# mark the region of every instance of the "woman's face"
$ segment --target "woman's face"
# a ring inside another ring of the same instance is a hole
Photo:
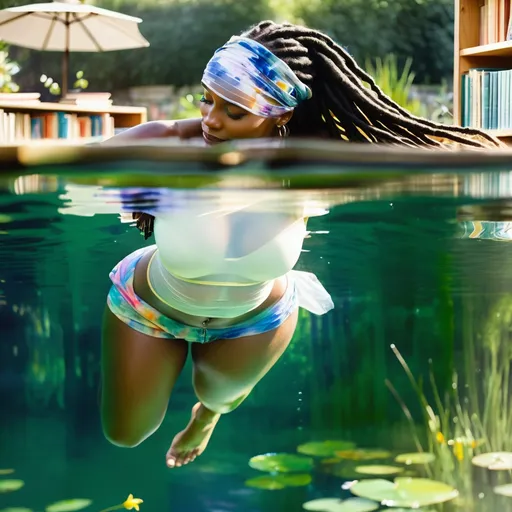
[[[208,144],[214,144],[233,139],[244,139],[276,136],[277,131],[277,123],[282,124],[282,118],[271,118],[258,116],[240,107],[230,103],[206,88],[204,88],[203,96],[201,100],[200,109],[202,117],[202,123],[203,137]]]

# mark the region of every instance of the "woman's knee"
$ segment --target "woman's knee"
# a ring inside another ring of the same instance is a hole
[[[193,385],[196,396],[201,403],[211,411],[221,414],[225,414],[230,412],[237,408],[246,398],[250,393],[252,389],[233,379],[226,377],[219,377],[216,382],[212,382],[212,379],[204,375],[201,371],[195,370],[194,372]]]
[[[158,429],[159,425],[157,425],[150,429],[146,426],[138,425],[128,422],[107,420],[102,417],[102,427],[105,438],[112,444],[119,447],[129,448],[133,448],[137,446],[154,433]]]
[[[213,412],[220,414],[226,414],[233,411],[240,406],[242,402],[246,399],[250,392],[246,392],[246,393],[238,397],[231,400],[219,400],[214,397],[209,397],[208,394],[195,393],[199,401],[208,409]]]

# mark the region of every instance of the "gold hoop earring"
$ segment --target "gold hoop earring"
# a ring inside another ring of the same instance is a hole
[[[280,137],[285,138],[289,136],[290,132],[289,128],[286,123],[285,125],[278,125],[278,133]]]

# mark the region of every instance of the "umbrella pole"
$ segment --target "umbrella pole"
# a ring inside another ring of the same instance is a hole
[[[69,53],[70,41],[70,22],[69,20],[70,14],[66,12],[66,19],[65,23],[66,29],[66,34],[65,49],[63,57],[62,70],[62,77],[61,98],[65,97],[68,91],[69,62],[70,52]]]
[[[68,85],[69,53],[69,49],[66,49],[64,53],[62,67],[62,78],[61,97],[65,97],[68,91]]]

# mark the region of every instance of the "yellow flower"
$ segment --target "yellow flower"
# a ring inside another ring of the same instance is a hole
[[[123,504],[124,508],[128,510],[134,509],[139,512],[139,504],[143,503],[143,500],[138,498],[134,498],[132,494],[129,494],[128,498],[127,499]]]
[[[440,444],[444,444],[445,440],[445,438],[442,432],[437,432],[436,437],[437,442]]]
[[[459,441],[455,441],[453,445],[453,452],[456,458],[461,462],[464,458],[464,447],[463,443]]]

